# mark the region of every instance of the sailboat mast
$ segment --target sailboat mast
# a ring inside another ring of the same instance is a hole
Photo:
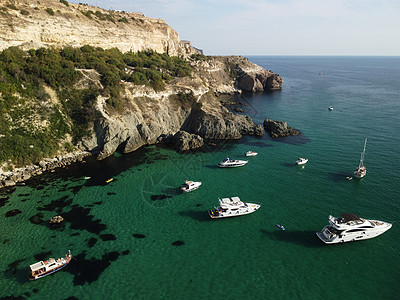
[[[363,164],[365,152],[366,148],[367,138],[365,138],[364,148],[362,154],[361,152],[360,166],[364,165]]]

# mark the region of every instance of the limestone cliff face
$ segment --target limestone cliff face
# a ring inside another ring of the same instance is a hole
[[[115,11],[110,11],[84,4],[71,4],[66,5],[57,0],[42,0],[38,1],[24,0],[14,0],[9,2],[5,1],[0,1],[0,50],[13,46],[18,46],[25,49],[44,47],[61,47],[70,46],[79,47],[85,45],[90,45],[106,49],[116,47],[123,52],[132,51],[139,51],[151,49],[160,53],[167,53],[171,55],[188,55],[200,52],[187,42],[181,42],[178,33],[174,30],[163,20],[146,17],[140,13],[130,13]]]
[[[199,136],[192,138],[194,142],[187,144],[197,145],[196,141],[199,137],[207,139],[238,139],[245,135],[264,135],[264,130],[260,124],[256,125],[248,116],[234,114],[222,105],[217,96],[221,94],[232,94],[241,92],[236,86],[237,78],[232,76],[230,71],[247,70],[252,66],[258,70],[264,70],[242,57],[209,57],[204,60],[196,60],[190,61],[195,71],[191,77],[176,78],[161,92],[155,92],[151,88],[143,86],[137,86],[130,83],[124,83],[125,90],[124,94],[125,98],[123,111],[117,113],[109,110],[105,103],[105,98],[98,97],[97,109],[102,113],[102,118],[95,122],[92,136],[83,140],[80,144],[80,149],[96,153],[101,158],[107,157],[117,150],[121,152],[131,152],[144,145],[152,144],[164,141],[181,130]]]
[[[281,89],[283,82],[280,76],[251,63],[247,58],[235,56],[223,57],[205,57],[191,58],[189,55],[200,52],[188,43],[180,41],[178,34],[162,20],[148,18],[139,13],[114,12],[86,5],[69,3],[68,6],[57,0],[13,0],[8,2],[0,1],[0,50],[13,46],[18,46],[24,49],[43,47],[57,47],[90,45],[95,47],[110,48],[117,47],[123,52],[129,51],[152,50],[161,53],[183,56],[189,61],[194,70],[191,77],[176,77],[166,84],[164,90],[156,92],[148,86],[139,86],[129,82],[122,82],[123,88],[121,95],[122,110],[116,111],[106,105],[106,98],[99,95],[95,108],[100,116],[92,125],[90,135],[79,142],[75,147],[82,151],[98,155],[100,159],[111,155],[117,150],[123,152],[131,152],[142,146],[162,142],[177,142],[179,151],[198,147],[203,143],[203,139],[238,139],[245,135],[264,135],[264,130],[260,124],[256,124],[247,116],[234,114],[222,105],[218,97],[223,94],[232,94],[247,91],[251,92]],[[95,70],[75,70],[83,73],[83,79],[73,88],[80,89],[95,85],[101,90],[100,75]],[[24,170],[32,176],[50,168],[49,164],[42,163],[31,171]],[[55,91],[45,86],[46,92],[55,106],[59,102]],[[9,180],[11,175],[0,177],[0,188],[2,180]],[[26,119],[41,119],[32,113]],[[82,155],[79,151],[78,158]]]

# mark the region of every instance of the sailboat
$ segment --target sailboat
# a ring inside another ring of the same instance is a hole
[[[354,172],[354,176],[357,178],[363,178],[366,174],[366,168],[364,164],[364,158],[366,146],[367,140],[367,138],[365,138],[364,148],[362,153],[361,154],[360,162],[357,168]]]

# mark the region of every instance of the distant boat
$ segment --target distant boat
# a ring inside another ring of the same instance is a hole
[[[69,264],[72,258],[71,252],[69,250],[68,253],[65,257],[59,258],[56,260],[53,258],[49,258],[48,260],[44,261],[40,261],[34,264],[30,265],[31,273],[29,277],[30,280],[35,280],[40,278],[51,274],[60,270]]]
[[[283,225],[275,224],[274,226],[277,228],[282,229],[280,230],[285,230],[285,227]]]
[[[229,159],[231,158],[226,158],[217,165],[222,168],[237,167],[242,166],[248,163],[248,161],[239,160]]]
[[[184,192],[189,192],[198,189],[202,182],[197,182],[186,180],[181,189]]]
[[[360,162],[357,168],[354,172],[354,176],[357,178],[363,178],[366,174],[366,168],[364,164],[364,157],[366,148],[367,138],[365,138],[364,148],[362,153],[361,154]]]
[[[92,177],[86,176],[83,178],[87,180],[91,178]]]
[[[107,180],[104,182],[108,183],[114,180],[115,179],[111,178]]]
[[[245,155],[248,156],[254,156],[258,155],[258,153],[253,151],[248,151],[248,153],[247,151]]]
[[[308,162],[308,158],[303,158],[299,157],[297,161],[294,163],[297,165],[302,165],[307,163]]]
[[[329,106],[328,110],[333,111],[333,106]]]

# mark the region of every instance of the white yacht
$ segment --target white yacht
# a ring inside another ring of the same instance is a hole
[[[357,168],[354,172],[354,176],[357,178],[363,178],[366,174],[366,168],[364,164],[365,148],[366,150],[367,137],[365,140],[363,152],[361,154],[360,162]]]
[[[303,158],[299,157],[297,161],[294,163],[297,165],[302,165],[307,163],[308,162],[308,158]]]
[[[248,157],[250,156],[254,156],[258,155],[258,153],[253,151],[247,151],[245,155]]]
[[[203,182],[197,182],[186,180],[184,184],[182,185],[181,190],[184,192],[189,192],[198,189],[202,183]]]
[[[252,213],[260,208],[260,204],[246,203],[242,202],[239,197],[234,197],[230,198],[225,198],[219,199],[219,206],[213,210],[209,210],[208,212],[211,218],[221,218],[238,216]]]
[[[30,280],[35,280],[51,274],[60,270],[69,264],[72,258],[71,252],[69,250],[68,253],[65,257],[59,258],[56,260],[53,258],[49,258],[48,260],[44,261],[40,261],[34,264],[30,265],[31,273],[29,277]]]
[[[233,167],[237,167],[242,166],[248,163],[248,161],[240,160],[235,160],[228,158],[226,158],[218,164],[219,167],[224,168]]]
[[[340,243],[359,240],[368,239],[375,237],[383,233],[391,228],[393,224],[382,221],[374,220],[369,220],[361,218],[354,214],[348,213],[346,214],[341,214],[339,219],[329,215],[329,225],[325,226],[320,232],[316,232],[317,236],[326,244]]]

